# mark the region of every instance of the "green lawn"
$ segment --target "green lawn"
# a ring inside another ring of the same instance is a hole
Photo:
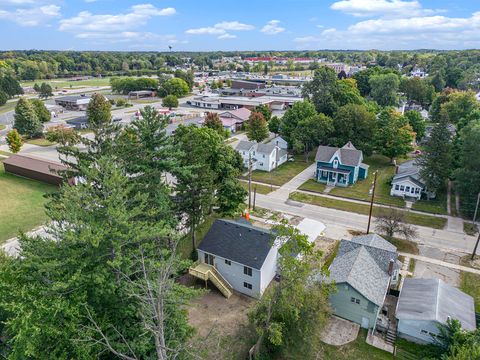
[[[319,193],[323,193],[326,187],[326,185],[318,182],[313,179],[309,179],[298,188],[301,190],[310,191]]]
[[[252,172],[252,180],[255,181],[270,184],[276,185],[280,186],[287,182],[304,170],[314,162],[311,160],[307,163],[303,157],[296,157],[294,161],[289,161],[283,164],[276,169],[270,172],[256,170]]]
[[[396,246],[398,251],[401,252],[418,255],[419,254],[419,250],[417,244],[414,242],[406,240],[393,237],[394,238],[386,237],[385,237],[389,242]]]
[[[390,159],[381,155],[373,155],[364,159],[364,162],[369,165],[368,175],[367,179],[359,181],[355,185],[344,188],[340,187],[336,187],[329,193],[332,195],[361,200],[369,201],[371,197],[369,191],[372,186],[374,178],[374,172],[378,170],[377,177],[377,184],[375,194],[375,202],[383,204],[404,207],[405,203],[404,200],[399,197],[390,196],[390,181],[395,172],[395,167],[390,164]]]
[[[267,194],[276,189],[274,187],[273,190],[270,186],[257,184],[252,183],[251,187],[252,191],[252,195],[253,194],[255,187],[258,194]],[[239,181],[240,185],[248,192],[248,183],[243,181]]]
[[[368,215],[369,211],[369,205],[349,202],[325,197],[296,192],[290,193],[290,199],[319,206],[330,208],[357,213],[365,215]],[[447,219],[443,218],[430,216],[428,215],[405,212],[406,214],[405,218],[406,222],[416,225],[424,226],[442,230],[446,225]],[[377,207],[375,207],[374,205],[373,214],[375,216],[386,209]]]
[[[183,236],[178,245],[177,252],[183,257],[181,258],[189,259],[191,258],[193,251],[192,241],[192,237],[189,231],[185,236]],[[213,214],[205,219],[205,221],[198,226],[196,230],[196,246],[198,246],[205,236],[208,231],[215,220],[219,218],[218,214]]]
[[[51,85],[53,89],[70,88],[70,87],[75,88],[85,87],[100,86],[110,86],[110,77],[103,77],[101,78],[91,78],[87,80],[74,81],[67,79],[60,79],[42,80],[30,81],[21,83],[22,86],[32,86],[36,83],[40,85],[42,83],[47,83]]]
[[[12,101],[14,102],[8,102],[0,107],[0,114],[1,114],[14,110],[17,103],[17,101]]]
[[[30,230],[43,223],[47,219],[44,209],[44,204],[46,200],[43,196],[46,193],[52,192],[56,190],[55,186],[46,184],[39,182],[4,173],[3,165],[0,161],[0,187],[1,191],[0,212],[0,243],[17,235],[19,231],[25,232]]]
[[[480,275],[472,273],[466,272],[461,271],[460,276],[460,289],[474,298],[475,308],[475,312],[480,312]],[[470,262],[471,257],[469,254],[461,259],[460,264],[464,266],[472,267],[471,260]],[[476,258],[477,263],[479,258],[478,255]]]
[[[390,360],[393,358],[392,354],[374,347],[366,343],[366,339],[367,331],[362,329],[359,334],[356,340],[343,346],[338,346],[328,345],[324,343],[320,343],[318,346],[319,350],[316,357],[318,359],[325,359],[360,360]]]
[[[474,236],[478,233],[478,227],[470,222],[463,221],[463,227],[464,231],[467,235]]]
[[[31,139],[26,141],[26,143],[28,143],[34,145],[45,147],[51,146],[57,144],[44,138],[38,138],[36,139]]]
[[[437,214],[441,214],[448,215],[447,208],[447,197],[445,193],[438,193],[435,199],[427,200],[422,200],[418,201],[413,204],[412,209],[420,211],[428,212]]]

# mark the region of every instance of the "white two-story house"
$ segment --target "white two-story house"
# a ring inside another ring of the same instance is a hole
[[[275,140],[266,144],[247,141],[240,141],[235,150],[239,152],[243,159],[244,165],[247,169],[249,166],[249,162],[251,161],[253,170],[260,170],[269,172],[273,170],[284,163],[288,160],[288,154],[287,150],[277,145],[276,141],[280,140]]]
[[[275,243],[275,236],[268,230],[255,227],[245,221],[222,220],[215,221],[198,247],[197,251],[199,262],[199,271],[212,270],[220,280],[218,288],[221,292],[223,285],[239,292],[255,298],[260,298],[276,274],[279,245]]]

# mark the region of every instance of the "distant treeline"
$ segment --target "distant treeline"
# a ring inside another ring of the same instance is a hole
[[[101,52],[51,51],[31,51],[8,51],[0,52],[0,68],[4,67],[11,69],[20,80],[31,80],[82,75],[125,75],[129,76],[146,75],[151,75],[168,72],[170,67],[185,65],[195,65],[204,70],[216,68],[221,69],[240,70],[251,69],[240,60],[235,64],[227,64],[213,61],[226,57],[232,57],[236,56],[241,58],[263,56],[302,57],[324,58],[328,61],[342,62],[370,66],[376,65],[396,69],[405,74],[417,66],[432,74],[441,73],[442,80],[452,87],[468,87],[477,80],[480,69],[480,50],[448,51],[420,50],[416,51],[326,51],[280,51],[208,52]]]

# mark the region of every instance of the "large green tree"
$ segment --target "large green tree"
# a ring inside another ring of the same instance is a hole
[[[376,151],[390,158],[393,163],[395,157],[404,156],[413,149],[412,144],[414,138],[414,134],[411,126],[406,118],[392,108],[387,108],[378,115],[374,139]]]
[[[47,122],[51,120],[51,115],[50,111],[46,108],[45,103],[39,99],[33,99],[29,101],[31,101],[33,106],[34,106],[37,117],[40,122],[43,123]]]
[[[333,120],[333,130],[330,141],[332,144],[340,147],[344,145],[350,140],[355,146],[355,147],[361,150],[367,155],[372,153],[374,146],[373,137],[375,126],[375,114],[368,110],[365,105],[348,104],[339,108]]]
[[[317,111],[326,115],[331,116],[336,112],[338,106],[337,101],[339,90],[339,86],[337,80],[337,76],[334,70],[325,66],[323,66],[314,71],[314,76],[312,81],[305,83],[302,91],[304,97],[308,97],[314,105]]]
[[[262,113],[260,112],[252,112],[248,120],[247,125],[247,136],[249,140],[254,141],[261,142],[268,137],[269,133],[268,125]]]
[[[40,135],[42,131],[43,127],[38,117],[36,112],[35,107],[29,99],[21,98],[17,103],[15,108],[14,119],[14,128],[22,135],[29,137],[35,137]]]
[[[371,90],[370,95],[379,105],[384,106],[393,106],[397,105],[398,101],[398,92],[400,83],[399,78],[396,74],[391,73],[387,74],[375,75],[369,78],[369,83]]]
[[[268,288],[249,316],[250,321],[254,326],[258,335],[258,339],[255,348],[258,358],[282,358],[286,350],[294,346],[296,350],[301,352],[302,356],[298,353],[296,355],[302,358],[311,358],[314,348],[315,339],[319,332],[325,324],[329,316],[328,296],[333,288],[324,282],[315,281],[324,275],[325,268],[321,260],[321,252],[315,249],[312,243],[308,242],[307,236],[302,234],[292,226],[282,224],[274,227],[272,232],[277,238],[275,244],[280,247],[277,263],[277,273],[280,277],[281,281]]]
[[[305,101],[297,102],[290,108],[286,111],[284,115],[281,119],[280,128],[280,135],[288,142],[290,149],[293,145],[293,140],[292,135],[296,128],[299,122],[303,119],[313,116],[317,114],[315,107],[310,101],[306,100]]]
[[[425,121],[419,112],[414,110],[410,110],[410,111],[405,112],[404,116],[406,117],[414,132],[415,132],[417,141],[421,139],[425,136],[426,127],[426,123]]]
[[[187,95],[190,91],[188,84],[183,79],[177,78],[173,78],[164,82],[161,87],[161,95],[175,95],[177,98],[182,97]]]
[[[214,130],[218,133],[223,136],[225,135],[225,130],[223,126],[222,122],[219,117],[218,113],[210,112],[205,116],[204,125],[204,126],[208,127]]]
[[[294,151],[298,153],[304,153],[306,162],[308,162],[309,153],[317,146],[321,144],[326,144],[333,129],[331,118],[321,113],[310,117],[300,120],[292,135],[293,147]]]

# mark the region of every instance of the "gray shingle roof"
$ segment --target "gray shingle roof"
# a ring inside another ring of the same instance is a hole
[[[398,166],[397,174],[395,174],[392,180],[392,184],[408,179],[409,180],[420,187],[424,187],[425,186],[420,174],[420,170],[419,166],[415,162],[415,160],[410,160]]]
[[[453,319],[458,319],[461,323],[463,328],[467,330],[474,330],[476,325],[474,305],[474,301],[472,297],[438,279],[406,278],[403,285],[399,298],[397,308],[396,317],[401,320],[437,321],[441,323],[445,323],[449,317]]]
[[[238,151],[248,151],[254,147],[255,145],[255,143],[253,142],[241,140],[237,145],[235,149]]]
[[[257,151],[258,153],[267,154],[271,154],[272,152],[276,147],[276,145],[271,143],[266,144],[262,143],[258,143],[256,152]]]
[[[361,163],[362,155],[362,151],[356,149],[351,143],[347,143],[344,147],[340,148],[327,146],[319,146],[317,152],[316,157],[316,161],[329,162],[336,153],[339,157],[341,164],[349,166],[359,166]]]
[[[330,267],[330,279],[334,280],[338,283],[345,282],[354,288],[369,300],[379,306],[382,305],[389,283],[390,275],[388,275],[388,269],[390,260],[396,261],[398,256],[396,247],[391,244],[381,237],[375,234],[371,234],[353,237],[351,240],[341,240],[337,255]],[[395,262],[394,267],[399,267]]]
[[[248,224],[223,219],[215,221],[198,247],[201,250],[259,270],[260,270],[273,244],[274,238],[269,230],[258,228]]]
[[[376,262],[368,251],[364,247],[360,246],[354,249],[336,257],[330,268],[330,278],[337,283],[347,283],[369,300],[378,306],[382,306],[389,283],[390,276],[378,266]]]

